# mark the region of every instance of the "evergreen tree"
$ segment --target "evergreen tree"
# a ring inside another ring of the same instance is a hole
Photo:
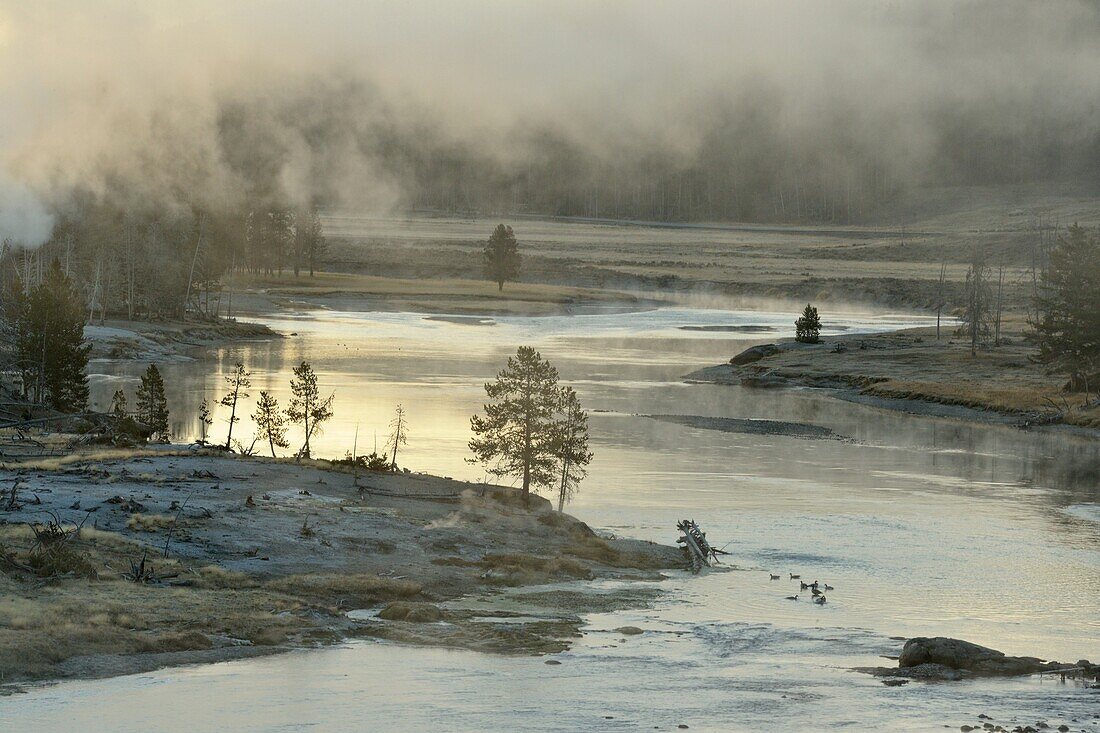
[[[62,412],[78,412],[87,408],[88,390],[86,370],[91,345],[84,339],[85,308],[71,281],[63,272],[59,260],[55,259],[37,286],[24,298],[19,298],[13,307],[19,310],[15,321],[17,354],[23,376],[25,394],[35,402],[48,405]]]
[[[225,450],[229,450],[232,445],[232,435],[234,424],[240,420],[236,415],[236,408],[240,399],[246,399],[249,395],[247,389],[251,386],[250,377],[251,373],[246,370],[242,362],[236,362],[233,372],[224,377],[230,391],[219,400],[219,404],[230,408],[230,415],[228,419],[229,428],[225,446]]]
[[[796,341],[803,343],[820,343],[820,338],[821,322],[816,308],[808,304],[799,318],[795,321],[796,329]]]
[[[521,258],[518,249],[518,244],[511,227],[503,224],[499,224],[489,238],[483,252],[486,278],[498,284],[498,290],[502,290],[505,282],[517,279],[520,270]]]
[[[316,375],[308,362],[303,361],[299,366],[293,369],[294,376],[291,381],[292,398],[286,412],[291,422],[303,424],[304,443],[296,455],[301,458],[309,458],[311,454],[310,441],[313,436],[320,433],[322,424],[333,416],[332,406],[334,394],[322,399],[319,392]]]
[[[475,457],[471,462],[483,462],[492,476],[521,476],[524,498],[528,497],[532,486],[545,488],[554,482],[556,461],[553,450],[554,415],[560,403],[557,381],[558,371],[531,347],[520,347],[498,374],[496,380],[484,386],[490,402],[484,405],[485,416],[474,415],[471,419],[471,427],[475,436],[468,444]]]
[[[1036,301],[1037,320],[1032,324],[1037,337],[1040,361],[1063,368],[1069,374],[1071,388],[1086,391],[1100,387],[1100,272],[1100,232],[1090,232],[1074,224],[1049,252],[1049,263],[1041,276],[1041,285]]]
[[[212,423],[212,410],[208,399],[204,396],[200,403],[199,409],[200,431],[199,445],[206,445],[208,434],[208,430]]]
[[[390,463],[391,470],[397,471],[397,456],[399,446],[407,444],[407,432],[408,428],[405,410],[401,404],[397,404],[394,416],[390,423],[391,432],[387,444],[387,449],[392,448],[392,457]]]
[[[116,417],[121,418],[126,416],[127,410],[127,399],[123,389],[117,389],[112,396],[111,409],[111,413]]]
[[[272,457],[276,457],[275,447],[285,448],[290,445],[286,437],[287,418],[279,408],[277,399],[265,391],[261,391],[252,417],[257,429],[257,436],[260,440],[268,442]]]
[[[151,363],[141,378],[141,383],[137,391],[136,402],[137,420],[152,430],[151,439],[166,443],[169,442],[169,415],[162,376],[155,365]]]
[[[565,387],[560,389],[558,412],[553,428],[553,454],[557,460],[560,476],[558,503],[558,512],[563,511],[564,505],[575,493],[580,483],[587,474],[587,466],[594,456],[588,449],[588,413],[582,409],[578,396],[572,388]]]

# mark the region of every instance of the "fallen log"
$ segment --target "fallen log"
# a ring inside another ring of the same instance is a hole
[[[678,522],[677,527],[683,535],[676,542],[683,545],[688,557],[692,574],[697,574],[705,567],[710,567],[711,563],[721,564],[716,555],[729,553],[712,547],[707,540],[705,532],[702,532],[695,521],[685,519]]]

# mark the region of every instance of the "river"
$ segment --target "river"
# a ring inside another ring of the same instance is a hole
[[[290,368],[305,358],[313,363],[323,390],[336,392],[335,416],[315,445],[315,455],[334,456],[383,444],[395,404],[407,408],[411,436],[398,462],[415,470],[477,480],[483,471],[465,461],[470,418],[484,399],[483,385],[521,343],[539,348],[591,409],[592,471],[569,510],[597,529],[671,543],[678,518],[695,517],[718,546],[726,545],[734,571],[674,576],[659,585],[666,591],[649,609],[589,615],[585,635],[551,667],[542,659],[354,641],[338,648],[104,680],[63,683],[0,701],[0,730],[168,731],[557,730],[757,730],[859,729],[909,731],[955,729],[984,712],[1012,725],[1064,720],[1074,729],[1096,730],[1100,691],[1038,678],[887,686],[850,668],[892,664],[903,637],[947,634],[1015,653],[1067,660],[1100,656],[1100,445],[1071,436],[897,413],[838,400],[814,390],[758,390],[682,383],[682,374],[729,358],[744,346],[791,335],[792,317],[785,313],[668,308],[650,311],[458,322],[416,314],[309,310],[256,317],[289,336],[284,340],[236,345],[163,367],[177,440],[196,435],[198,401],[223,394],[222,375],[239,358],[252,370],[252,399],[264,388],[286,403]],[[828,427],[844,439],[833,440],[729,433],[655,421],[648,414],[780,419]],[[104,404],[121,384],[133,395],[137,365],[96,361],[92,399]],[[853,314],[831,319],[825,333],[877,331],[924,323],[909,316]],[[789,572],[835,585],[825,606],[784,598],[799,591]],[[627,623],[647,633],[627,639],[612,630]],[[224,415],[218,416],[213,435],[225,436]],[[235,428],[242,438],[252,434],[247,419]]]

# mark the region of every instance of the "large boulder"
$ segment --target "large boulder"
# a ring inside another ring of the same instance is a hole
[[[1008,656],[999,651],[962,640],[945,637],[915,637],[906,642],[899,658],[899,668],[910,668],[925,665],[935,665],[987,675],[1019,675],[1028,674],[1059,666],[1055,663],[1048,664],[1037,658]]]
[[[729,364],[736,366],[750,364],[772,355],[779,353],[780,349],[776,344],[764,344],[751,347],[746,349],[730,359]]]

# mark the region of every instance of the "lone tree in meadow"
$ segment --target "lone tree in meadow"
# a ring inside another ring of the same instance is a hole
[[[594,456],[588,449],[588,413],[583,410],[576,392],[570,387],[561,387],[559,391],[559,404],[555,422],[553,428],[552,451],[558,463],[558,473],[560,480],[558,487],[558,512],[563,511],[564,505],[575,493],[580,483],[587,474],[587,466]]]
[[[528,497],[532,486],[543,487],[554,485],[556,458],[554,451],[554,418],[560,403],[557,370],[533,348],[520,346],[515,356],[509,358],[505,367],[498,374],[496,380],[484,385],[489,402],[484,405],[485,416],[476,415],[471,418],[471,427],[475,437],[468,444],[475,457],[471,461],[486,464],[488,474],[500,477],[509,476],[521,477],[524,499]]]
[[[397,462],[398,448],[407,444],[407,440],[408,424],[405,410],[401,404],[397,404],[394,416],[390,423],[391,432],[387,444],[387,448],[392,450],[392,457],[390,463],[390,469],[396,471],[398,466]]]
[[[518,250],[518,243],[511,227],[503,224],[499,224],[489,238],[483,251],[485,274],[488,279],[498,284],[498,291],[502,291],[504,283],[508,281],[513,281],[518,277],[521,263],[521,257]]]
[[[286,448],[290,446],[286,437],[287,427],[287,419],[284,413],[279,409],[278,400],[266,391],[261,391],[252,418],[257,430],[257,439],[268,443],[272,457],[276,457],[275,447]]]
[[[246,370],[242,362],[237,362],[232,372],[224,377],[230,391],[219,400],[219,404],[230,408],[230,415],[228,419],[229,428],[225,447],[228,451],[232,445],[232,435],[234,424],[240,420],[236,415],[236,409],[239,401],[249,396],[247,390],[251,385],[250,377],[251,373]]]
[[[821,323],[817,308],[808,304],[799,318],[795,321],[796,329],[796,341],[803,343],[820,343],[820,337]]]
[[[1037,338],[1040,360],[1061,369],[1069,375],[1070,391],[1088,391],[1100,389],[1100,231],[1090,232],[1074,224],[1049,252],[1049,266],[1041,273],[1041,286],[1035,299],[1037,317],[1032,324]]]
[[[286,411],[287,416],[291,422],[303,425],[304,442],[296,455],[300,458],[310,458],[310,439],[321,432],[321,425],[333,416],[332,406],[334,394],[322,399],[319,393],[316,374],[308,362],[303,361],[299,366],[294,368],[291,383],[292,398]]]
[[[141,379],[141,383],[136,393],[136,419],[153,431],[150,439],[165,443],[169,442],[169,413],[164,388],[163,378],[155,365],[150,364]]]

